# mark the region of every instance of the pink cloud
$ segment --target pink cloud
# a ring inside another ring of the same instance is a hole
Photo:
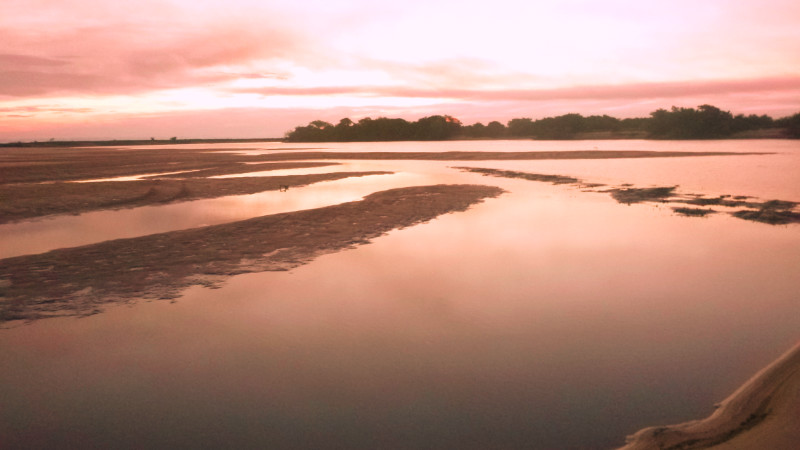
[[[61,66],[67,64],[65,61],[51,58],[46,58],[29,55],[7,54],[0,54],[0,67],[3,67],[7,69],[12,68],[48,67],[57,66]]]
[[[253,78],[257,72],[247,68],[255,61],[263,62],[307,55],[314,50],[304,38],[288,30],[265,23],[258,25],[230,23],[221,20],[217,23],[177,24],[165,30],[160,23],[100,25],[29,32],[17,29],[0,30],[0,40],[7,42],[15,53],[0,54],[0,96],[23,97],[65,94],[69,95],[130,94],[159,89],[202,86],[240,78],[242,73]],[[269,77],[282,77],[267,70],[258,75]],[[242,70],[230,70],[231,65]]]
[[[740,80],[696,81],[627,84],[623,85],[583,86],[549,89],[424,89],[399,86],[332,86],[299,88],[279,87],[236,89],[231,91],[241,93],[255,93],[266,96],[282,95],[293,96],[346,95],[374,97],[395,97],[448,99],[478,101],[532,101],[555,100],[619,100],[665,98],[678,98],[694,96],[766,92],[800,92],[800,77],[771,77],[767,78]]]

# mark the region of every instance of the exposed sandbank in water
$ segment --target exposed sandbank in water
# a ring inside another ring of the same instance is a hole
[[[216,177],[226,175],[278,170],[297,169],[314,168],[327,166],[338,165],[338,163],[332,162],[275,162],[271,163],[234,163],[212,168],[192,171],[167,174],[147,177],[153,179],[176,178],[195,178]]]
[[[260,156],[260,160],[267,161],[304,160],[348,160],[352,159],[367,160],[445,160],[464,161],[497,160],[539,160],[562,159],[603,159],[684,157],[701,156],[762,155],[770,153],[704,152],[663,151],[610,150],[578,150],[574,151],[535,151],[513,152],[473,151],[423,152],[315,152],[293,153],[274,153]]]
[[[296,212],[271,215],[225,224],[111,241],[80,247],[55,250],[47,253],[0,260],[0,323],[12,320],[29,320],[55,316],[86,315],[99,312],[103,304],[126,302],[138,298],[175,299],[184,288],[192,285],[215,286],[229,276],[250,272],[285,270],[308,262],[317,256],[362,244],[393,229],[411,226],[449,212],[462,211],[484,199],[500,195],[503,191],[498,187],[471,185],[436,185],[394,189],[371,194],[360,201]]]
[[[800,343],[763,369],[717,406],[715,412],[707,418],[675,425],[645,428],[628,437],[624,450],[674,449],[703,449],[707,448],[734,449],[754,448],[785,449],[793,448],[800,440]]]
[[[385,171],[369,171],[365,172],[339,172],[319,174],[214,179],[206,178],[142,180],[87,183],[18,184],[0,185],[0,197],[3,201],[0,205],[0,224],[55,214],[76,214],[95,210],[128,208],[188,201],[234,195],[241,195],[302,186],[314,183],[361,176],[391,174]]]
[[[738,207],[747,208],[730,212],[734,217],[774,225],[782,225],[800,222],[800,213],[796,209],[798,202],[782,200],[756,201],[750,196],[736,196],[726,195],[707,199],[701,194],[680,194],[676,192],[678,186],[671,186],[638,188],[628,184],[624,184],[619,187],[592,192],[608,192],[617,202],[627,204],[654,202],[658,203],[700,205],[704,206],[715,205],[731,208]],[[588,183],[575,177],[560,175],[548,175],[487,168],[465,167],[452,167],[459,170],[497,177],[526,179],[532,181],[548,182],[554,184],[572,184],[585,189],[604,186],[602,184]],[[702,217],[719,211],[714,209],[690,208],[675,205],[672,209],[678,214],[689,217]]]
[[[283,185],[294,186],[352,176],[375,174],[380,172],[313,174],[278,179],[252,178],[247,180],[205,179],[208,177],[271,170],[317,167],[336,164],[332,159],[355,160],[501,160],[582,159],[635,158],[740,155],[747,153],[658,151],[550,151],[516,152],[470,151],[426,152],[289,152],[254,155],[225,153],[219,149],[174,149],[166,150],[144,149],[129,150],[72,148],[62,149],[40,148],[12,148],[0,150],[0,198],[5,199],[0,206],[0,224],[54,214],[76,214],[94,210],[124,208],[275,190]],[[99,179],[148,174],[154,171],[172,173],[138,180],[97,182],[78,185],[57,182]],[[539,180],[564,183],[576,180],[570,178],[563,180]],[[310,162],[313,158],[327,162]]]

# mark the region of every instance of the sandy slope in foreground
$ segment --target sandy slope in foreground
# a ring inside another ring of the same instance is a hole
[[[800,441],[800,342],[768,366],[759,372],[719,405],[718,409],[706,419],[668,426],[646,428],[628,437],[624,450],[655,449],[698,449],[705,448],[728,449],[795,449]]]

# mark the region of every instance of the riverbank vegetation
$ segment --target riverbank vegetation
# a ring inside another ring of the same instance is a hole
[[[766,115],[735,115],[711,105],[702,105],[697,108],[685,108],[673,107],[669,110],[661,109],[651,112],[650,117],[620,119],[606,115],[586,117],[575,113],[535,120],[530,118],[515,118],[504,124],[497,121],[465,125],[457,118],[447,115],[428,116],[412,122],[399,118],[365,118],[355,122],[348,118],[341,119],[336,125],[317,119],[305,126],[299,126],[286,134],[286,140],[292,142],[325,142],[431,140],[472,139],[604,139],[623,139],[627,138],[652,139],[716,139],[739,138],[800,138],[800,113],[785,118],[775,119]]]

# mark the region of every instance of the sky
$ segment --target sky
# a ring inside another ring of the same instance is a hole
[[[394,1],[372,0],[1,0],[0,5],[0,142],[58,139],[130,139],[282,137],[287,131],[316,119],[337,123],[340,118],[399,117],[411,120],[434,114],[450,114],[467,124],[524,117],[539,118],[575,112],[585,115],[606,114],[616,117],[644,117],[656,109],[711,104],[736,114],[767,114],[777,118],[800,112],[800,3],[796,0],[549,0],[414,0]]]

